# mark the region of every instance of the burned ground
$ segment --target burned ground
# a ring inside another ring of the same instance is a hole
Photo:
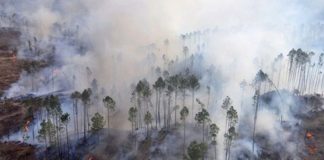
[[[34,62],[29,60],[25,60],[17,58],[17,48],[19,44],[19,39],[20,33],[13,29],[7,28],[0,28],[0,92],[0,96],[2,96],[6,90],[10,88],[11,85],[19,80],[21,72],[26,69],[34,63],[41,67],[45,66],[43,62]],[[22,100],[12,99],[8,99],[4,96],[0,101],[0,137],[4,137],[8,136],[12,133],[21,130],[27,121],[33,121],[33,113],[37,112],[38,106],[29,102],[37,100],[33,98]],[[0,159],[17,159],[30,160],[35,159],[35,149],[33,146],[19,142],[0,142]]]
[[[307,160],[320,159],[324,156],[324,144],[323,146],[324,138],[323,134],[324,132],[324,116],[323,105],[324,99],[322,95],[316,94],[311,94],[302,96],[298,95],[292,94],[286,91],[279,92],[286,97],[292,98],[295,103],[294,106],[290,106],[290,111],[295,118],[298,122],[294,124],[290,123],[292,122],[284,121],[282,122],[282,126],[287,130],[296,129],[294,133],[291,137],[291,141],[296,141],[297,149],[298,152],[297,155],[299,158]],[[262,148],[261,157],[268,159],[282,159],[281,155],[285,149],[285,146],[269,145],[269,139],[261,135],[257,135],[256,139],[257,143],[261,145]],[[268,107],[273,108],[277,111],[279,106],[272,105],[271,102],[279,95],[276,91],[265,93],[262,97],[263,103],[266,105],[263,107]]]
[[[36,150],[34,146],[25,143],[19,142],[1,142],[0,145],[0,159],[5,160],[35,160],[36,158],[35,150]]]

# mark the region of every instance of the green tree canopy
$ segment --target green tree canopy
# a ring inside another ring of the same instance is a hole
[[[226,110],[229,110],[227,109],[231,106],[232,102],[231,98],[228,96],[227,95],[225,99],[224,99],[221,107]]]
[[[131,107],[128,112],[129,117],[128,118],[129,121],[131,122],[135,122],[136,120],[137,113],[137,109],[135,107]]]
[[[87,89],[86,89],[82,92],[81,97],[81,99],[85,105],[86,104],[89,103],[91,94],[92,94],[92,90],[89,88]]]
[[[163,79],[162,77],[159,77],[155,83],[154,83],[153,87],[158,90],[165,88],[166,84]]]
[[[219,127],[214,123],[213,122],[210,126],[210,131],[209,131],[212,138],[212,141],[215,145],[216,143],[216,138],[218,134],[219,130]]]
[[[192,74],[192,75],[189,76],[188,79],[189,86],[191,90],[197,90],[200,86],[199,81],[197,77],[198,76],[196,76]]]
[[[189,155],[190,160],[200,160],[204,158],[202,157],[206,154],[208,147],[206,143],[197,143],[196,141],[192,141],[194,142],[191,142],[187,149],[188,157]]]
[[[94,117],[91,118],[92,124],[91,129],[93,132],[97,132],[101,130],[104,126],[105,124],[104,117],[98,113],[95,113]]]
[[[116,105],[116,102],[113,100],[114,99],[109,96],[106,96],[103,100],[103,102],[106,108],[110,110],[114,110]]]
[[[76,99],[81,98],[81,93],[77,91],[76,91],[72,93],[70,97],[72,99]]]
[[[70,120],[70,116],[69,113],[66,113],[62,114],[60,118],[62,123],[65,125],[67,125],[68,124]]]
[[[152,117],[151,113],[147,111],[144,117],[144,121],[146,125],[150,125],[148,124],[152,123],[153,118]]]
[[[237,112],[232,105],[229,110],[227,112],[227,117],[229,121],[230,125],[229,123],[230,126],[235,126],[238,121],[238,116]]]
[[[181,120],[185,120],[187,117],[189,113],[189,111],[187,107],[185,106],[181,109],[180,114],[181,117],[180,118]]]
[[[202,124],[208,121],[209,119],[209,114],[207,110],[203,108],[202,111],[198,112],[195,117],[195,120],[200,124]]]

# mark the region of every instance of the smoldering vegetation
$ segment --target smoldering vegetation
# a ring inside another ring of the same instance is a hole
[[[302,27],[308,20],[302,19],[291,28],[285,28],[289,32],[282,33],[278,31],[283,27],[279,25],[270,30],[263,18],[256,18],[257,25],[251,28],[218,21],[221,26],[182,33],[185,29],[180,29],[176,34],[170,26],[159,19],[151,21],[136,2],[130,11],[127,5],[115,2],[61,1],[37,1],[37,5],[16,0],[1,2],[0,25],[8,30],[16,30],[19,35],[19,43],[14,41],[4,48],[18,54],[16,58],[30,62],[24,65],[18,81],[5,91],[1,98],[3,102],[22,101],[29,104],[33,110],[26,112],[31,118],[22,120],[11,133],[2,137],[2,141],[18,141],[35,145],[38,159],[222,159],[293,159],[316,158],[321,156],[321,131],[319,118],[322,112],[324,80],[322,72],[323,62],[323,54],[292,48],[301,46],[309,50],[319,51],[323,25],[320,22]],[[178,12],[166,11],[167,15],[181,16]],[[156,16],[161,15],[150,9],[143,9]],[[153,4],[140,1],[139,4],[147,4],[155,9]],[[290,8],[282,17],[290,17]],[[281,11],[275,3],[270,8]],[[314,16],[312,10],[306,17]],[[4,39],[11,37],[7,34],[3,34]],[[250,24],[249,18],[243,17]],[[276,57],[277,52],[284,52]],[[260,41],[256,46],[251,44]],[[191,22],[183,22],[190,26]]]

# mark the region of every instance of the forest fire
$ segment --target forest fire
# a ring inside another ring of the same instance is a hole
[[[324,36],[324,18],[320,15],[324,10],[324,3],[315,1],[310,4],[290,1],[257,2],[250,0],[238,3],[234,0],[227,2],[208,0],[191,0],[187,4],[162,1],[155,3],[146,0],[135,3],[129,0],[121,3],[117,0],[107,1],[100,0],[90,1],[61,1],[43,0],[33,4],[23,1],[0,1],[0,159],[46,159],[50,160],[63,159],[82,159],[86,160],[109,159],[234,159],[323,159],[324,155],[324,96],[324,53],[320,53],[324,48],[320,43]]]
[[[305,138],[306,138],[305,140],[308,154],[313,155],[317,153],[318,149],[316,146],[316,145],[315,141],[316,142],[314,138],[314,133],[313,133],[310,131],[306,131]]]
[[[308,153],[312,155],[316,154],[318,149],[317,148],[315,145],[312,145],[308,146]]]
[[[312,140],[313,138],[313,133],[309,131],[306,132],[306,137],[308,140]]]
[[[19,77],[21,70],[20,61],[16,58],[16,54],[15,53],[1,52],[0,55],[0,69],[2,73],[0,75],[0,93],[9,88],[12,83],[16,82],[19,78]]]
[[[24,132],[28,132],[29,131],[29,127],[30,121],[28,120],[27,119],[26,123],[25,123],[23,128]]]
[[[87,159],[88,160],[96,160],[96,159],[93,155],[89,155]]]

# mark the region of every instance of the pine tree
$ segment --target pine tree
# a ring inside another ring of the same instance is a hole
[[[77,136],[77,139],[79,139],[79,124],[78,122],[79,118],[78,113],[79,115],[78,102],[80,98],[81,100],[81,93],[77,91],[74,92],[70,95],[72,96],[70,96],[73,101],[73,113],[76,114],[72,117],[74,117],[74,125]]]
[[[214,123],[213,122],[210,126],[210,131],[209,131],[212,138],[211,140],[212,140],[211,144],[214,145],[215,159],[217,159],[217,155],[216,146],[217,143],[216,138],[218,134],[219,130],[219,127]]]
[[[44,140],[46,148],[48,146],[49,140],[48,133],[47,135],[48,130],[48,126],[46,121],[44,120],[40,123],[40,127],[41,127],[39,131],[38,132],[38,138]]]
[[[192,95],[192,101],[191,112],[194,112],[194,103],[195,95],[195,91],[199,89],[200,86],[198,78],[194,75],[190,75],[188,78],[189,83],[189,87],[191,91]]]
[[[179,118],[183,121],[184,131],[184,136],[183,151],[183,155],[185,155],[186,140],[186,121],[188,114],[189,116],[189,111],[187,107],[185,106],[181,109],[180,114],[181,117]]]
[[[230,160],[231,148],[232,142],[234,138],[235,138],[237,134],[235,130],[235,127],[238,121],[238,116],[237,112],[232,105],[227,112],[227,114],[226,118],[228,122],[228,126],[229,126],[228,132],[226,132],[224,136],[225,138],[225,146],[226,150],[225,157],[226,160]]]
[[[65,113],[63,114],[62,114],[60,118],[61,122],[62,123],[64,124],[66,133],[66,137],[67,149],[68,157],[69,155],[69,143],[68,128],[68,124],[70,121],[70,117],[69,113]]]
[[[133,134],[135,126],[135,125],[137,117],[137,109],[135,107],[131,107],[128,112],[129,118],[128,116],[128,120],[131,122],[132,132]]]
[[[161,124],[161,117],[160,113],[161,113],[160,109],[161,103],[161,96],[162,92],[166,85],[166,84],[163,79],[164,78],[160,77],[158,79],[153,86],[153,87],[156,91],[156,127],[158,123],[160,128]]]
[[[253,84],[255,88],[255,94],[253,98],[254,100],[255,111],[254,116],[254,118],[253,132],[252,139],[253,139],[252,146],[252,151],[254,152],[255,135],[256,125],[257,121],[257,117],[259,108],[259,102],[260,91],[262,83],[268,80],[268,76],[261,70],[260,69],[258,73],[257,73],[255,78]]]
[[[91,128],[92,133],[96,134],[105,126],[105,122],[104,118],[101,114],[97,113],[94,113],[96,114],[91,118],[92,123]],[[98,136],[98,141],[99,139],[99,134]]]
[[[103,100],[104,105],[107,109],[107,120],[108,130],[110,126],[109,127],[110,123],[110,111],[114,111],[116,106],[116,102],[113,100],[114,99],[108,96],[106,96]]]
[[[148,110],[144,116],[144,121],[146,125],[147,134],[147,138],[149,134],[149,126],[152,122],[153,119],[151,114]]]
[[[206,121],[207,123],[210,119],[209,118],[209,114],[207,110],[203,108],[202,109],[202,110],[196,114],[195,119],[196,120],[198,124],[202,124],[202,139],[204,143],[205,133],[205,127]]]
[[[205,154],[206,154],[208,149],[207,144],[203,142],[201,143],[197,143],[197,141],[192,141],[194,142],[191,142],[187,149],[187,152],[189,156],[190,160],[200,160],[204,158]]]
[[[89,125],[89,109],[90,101],[90,97],[92,93],[91,89],[89,88],[90,89],[86,89],[82,92],[81,97],[81,99],[83,103],[84,111],[83,110],[84,116],[84,136],[83,138],[85,142],[86,140],[86,135],[87,129]]]

